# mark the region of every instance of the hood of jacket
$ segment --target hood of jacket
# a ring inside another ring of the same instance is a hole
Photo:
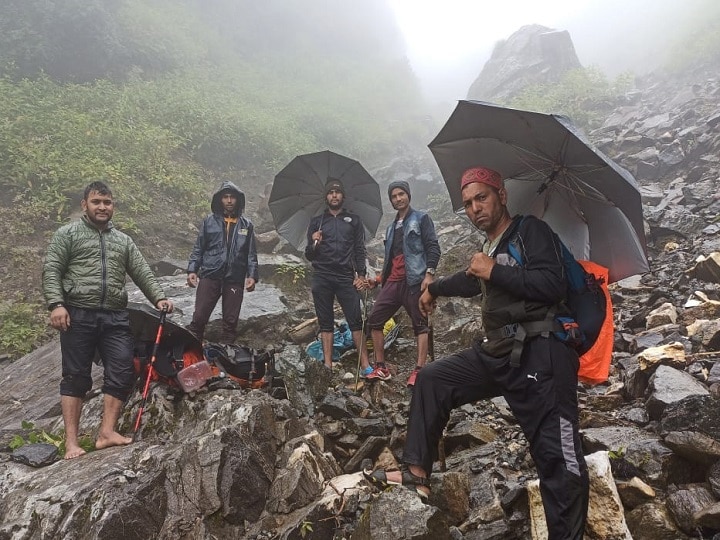
[[[245,195],[235,184],[229,181],[223,181],[221,185],[213,195],[211,203],[211,209],[213,213],[223,215],[224,211],[221,199],[221,193],[226,190],[231,190],[235,192],[237,197],[238,203],[236,215],[239,216],[243,213],[245,206]]]

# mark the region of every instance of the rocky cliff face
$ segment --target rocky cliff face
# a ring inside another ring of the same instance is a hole
[[[397,318],[404,329],[388,354],[393,380],[355,387],[356,353],[348,352],[331,374],[301,352],[315,332],[292,331],[313,315],[306,279],[281,269],[301,264],[271,230],[261,240],[264,283],[245,318],[240,342],[277,346],[276,364],[284,382],[284,393],[206,388],[185,396],[161,386],[153,388],[139,442],[126,447],[102,450],[72,461],[57,461],[51,451],[43,461],[8,446],[14,435],[28,436],[23,420],[55,434],[61,425],[58,400],[59,346],[53,342],[19,361],[0,365],[0,539],[199,538],[507,539],[545,538],[534,470],[525,439],[502,398],[468,405],[453,412],[444,437],[443,459],[437,463],[428,505],[402,487],[379,493],[364,482],[358,472],[364,459],[391,468],[401,459],[410,396],[403,382],[414,366],[415,348],[404,313]],[[628,538],[639,540],[720,538],[720,254],[719,199],[720,82],[712,70],[675,77],[655,75],[644,79],[616,105],[602,128],[589,135],[605,152],[634,173],[642,188],[652,271],[611,286],[616,324],[613,363],[609,382],[594,387],[580,386],[582,439],[593,476],[587,539]],[[463,299],[442,299],[434,320],[436,357],[458,349],[480,334],[476,302]],[[463,266],[478,240],[463,220],[432,210],[443,250],[441,275]],[[419,193],[445,193],[428,156],[415,156],[376,172],[381,183],[408,178],[418,189],[414,205],[433,205],[433,196],[421,198]],[[91,435],[98,425],[102,398],[94,390],[86,401],[81,429]],[[139,402],[139,392],[129,400],[121,428],[128,432]],[[167,276],[166,286],[176,295],[182,294],[181,278]],[[379,256],[381,241],[370,242],[371,262]],[[181,323],[191,307],[191,298],[184,300],[185,312],[175,315]]]
[[[539,25],[529,25],[523,27],[508,38],[495,46],[492,55],[468,91],[468,99],[484,101],[505,102],[529,85],[551,83],[560,79],[567,71],[581,67],[568,31],[559,31]]]

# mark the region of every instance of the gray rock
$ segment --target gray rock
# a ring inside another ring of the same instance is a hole
[[[34,467],[43,467],[54,463],[58,457],[58,449],[55,445],[46,443],[36,443],[32,444],[26,444],[14,450],[11,456],[14,461]]]
[[[523,27],[504,41],[497,44],[479,76],[471,86],[467,98],[472,99],[499,102],[507,100],[529,85],[535,85],[557,81],[570,70],[581,67],[568,32],[555,30],[539,25],[529,25]]]

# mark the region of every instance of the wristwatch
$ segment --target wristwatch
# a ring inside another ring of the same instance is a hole
[[[49,311],[52,311],[58,307],[64,307],[64,303],[62,302],[56,302],[49,305],[48,308]]]
[[[434,276],[436,273],[436,269],[434,268],[427,268],[426,273]]]

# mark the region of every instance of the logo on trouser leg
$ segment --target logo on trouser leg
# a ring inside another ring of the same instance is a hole
[[[533,379],[536,382],[538,382],[537,376],[537,372],[534,373],[536,374],[527,374],[527,378],[529,379]]]

